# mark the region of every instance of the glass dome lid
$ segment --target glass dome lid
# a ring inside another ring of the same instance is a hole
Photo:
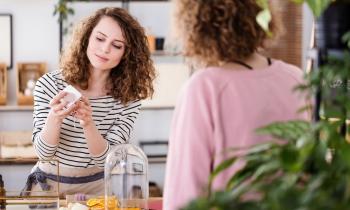
[[[121,144],[115,146],[107,156],[105,164],[105,206],[108,207],[108,200],[115,197],[117,200],[117,207],[122,208],[132,208],[136,207],[140,208],[147,209],[147,200],[149,196],[148,169],[148,161],[147,157],[139,147],[131,144]]]

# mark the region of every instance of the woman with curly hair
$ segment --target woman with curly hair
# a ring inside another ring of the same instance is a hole
[[[169,210],[178,209],[196,197],[203,195],[203,191],[207,186],[210,174],[217,165],[228,157],[224,151],[229,148],[246,148],[252,145],[269,140],[267,136],[259,136],[255,133],[255,129],[273,122],[297,119],[309,119],[306,113],[297,113],[298,109],[306,105],[306,100],[293,91],[294,87],[303,82],[301,69],[279,60],[273,59],[263,56],[260,52],[270,38],[257,22],[256,17],[262,9],[255,0],[176,0],[177,6],[176,18],[184,48],[184,54],[202,68],[194,74],[188,82],[176,106],[170,134],[164,191],[164,209]],[[214,189],[223,189],[231,175],[242,165],[238,164],[219,174],[214,181],[213,185]],[[277,21],[276,16],[272,10],[272,19],[269,25],[269,31],[277,37],[280,26]]]
[[[59,163],[59,177],[55,171],[57,167],[54,162],[45,163],[39,162],[33,169],[27,181],[26,190],[56,190],[58,181],[60,185],[60,195],[79,193],[104,194],[103,174],[104,162],[108,153],[114,145],[121,144],[128,142],[135,121],[139,113],[141,105],[140,100],[149,97],[153,94],[152,82],[155,76],[155,71],[151,58],[144,29],[140,25],[128,12],[120,8],[104,8],[98,10],[91,16],[83,20],[75,29],[69,44],[61,56],[60,65],[61,70],[48,73],[39,79],[36,85],[34,95],[34,119],[33,142],[37,154],[40,160],[58,159]],[[63,89],[70,85],[78,90],[82,96],[79,101],[68,107],[68,102],[65,97],[68,93]]]

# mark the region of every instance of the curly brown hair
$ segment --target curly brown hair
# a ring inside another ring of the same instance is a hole
[[[148,98],[152,96],[154,91],[153,86],[153,81],[155,77],[155,71],[144,29],[127,11],[121,8],[108,7],[97,10],[94,14],[80,22],[75,28],[70,41],[61,56],[60,63],[60,67],[65,80],[69,83],[77,85],[85,91],[88,87],[88,80],[90,76],[89,66],[90,62],[86,53],[90,36],[95,26],[97,25],[101,18],[107,16],[113,18],[121,27],[126,43],[126,48],[123,57],[118,65],[110,71],[110,84],[107,85],[110,91],[110,95],[119,100],[124,104],[135,100]]]
[[[258,24],[256,20],[256,15],[263,9],[257,4],[257,0],[177,0],[176,20],[184,47],[184,52],[185,56],[189,57],[202,64],[207,65],[217,65],[221,62],[229,62],[235,60],[243,60],[264,46],[265,41],[269,38],[267,34]],[[269,25],[269,29],[276,38],[281,31],[280,23],[276,17],[277,14],[270,5],[272,15],[272,19]]]

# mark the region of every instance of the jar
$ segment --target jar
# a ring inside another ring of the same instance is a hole
[[[142,208],[147,209],[147,202],[149,194],[148,173],[148,161],[147,157],[139,147],[131,144],[121,144],[115,146],[107,156],[105,164],[105,206],[108,207],[108,201],[112,197],[116,197],[119,208]]]

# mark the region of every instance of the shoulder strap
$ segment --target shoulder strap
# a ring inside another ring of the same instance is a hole
[[[251,70],[253,70],[253,68],[249,65],[241,61],[237,60],[233,60],[233,62],[241,65]]]

